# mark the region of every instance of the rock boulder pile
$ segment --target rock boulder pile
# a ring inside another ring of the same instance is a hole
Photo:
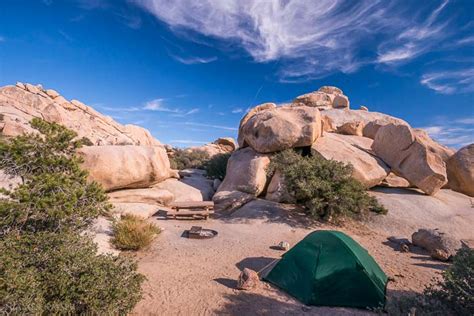
[[[0,88],[0,135],[4,137],[12,137],[26,133],[35,133],[29,123],[35,117],[60,124],[76,132],[79,138],[85,137],[91,141],[92,146],[85,146],[79,149],[78,153],[83,159],[82,167],[89,172],[89,179],[99,182],[108,193],[110,200],[116,208],[133,210],[140,209],[150,209],[150,205],[165,205],[175,201],[183,201],[208,199],[213,192],[212,183],[207,185],[212,189],[210,194],[203,194],[202,190],[190,184],[173,179],[179,177],[176,170],[170,170],[170,163],[166,152],[166,148],[145,129],[139,126],[131,125],[122,125],[116,122],[110,117],[106,116],[77,100],[69,101],[54,90],[44,88],[40,85],[18,83],[14,86],[7,86]],[[233,151],[237,146],[232,139],[220,139],[214,143],[222,151]],[[2,179],[2,186],[14,185],[14,179]],[[150,211],[144,211],[149,216]],[[137,209],[136,205],[143,205]],[[156,206],[151,207],[156,211]]]
[[[56,122],[76,132],[79,137],[86,137],[95,145],[127,145],[160,146],[160,142],[153,137],[148,130],[136,125],[122,125],[114,121],[111,117],[103,115],[92,108],[76,100],[69,101],[54,90],[44,88],[40,85],[18,83],[14,86],[7,86],[0,88],[0,100],[2,119],[0,123],[0,133],[5,136],[15,136],[34,131],[29,124],[32,118],[37,117],[50,122]]]
[[[353,165],[353,177],[368,188],[379,185],[398,187],[414,187],[429,195],[433,195],[446,185],[455,190],[472,196],[474,186],[473,145],[462,149],[457,153],[453,150],[435,142],[425,131],[413,128],[404,120],[381,113],[369,111],[365,106],[358,110],[351,110],[349,99],[340,88],[325,86],[315,91],[298,97],[291,103],[278,106],[274,103],[264,103],[253,108],[241,119],[238,138],[240,148],[233,153],[227,166],[227,175],[214,197],[217,210],[230,210],[258,197],[277,202],[291,202],[291,197],[286,190],[283,178],[277,173],[270,180],[265,170],[275,153],[291,148],[303,149],[303,152]]]

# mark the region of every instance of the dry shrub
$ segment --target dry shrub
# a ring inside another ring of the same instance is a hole
[[[126,214],[122,216],[120,220],[113,224],[113,234],[114,236],[112,240],[113,245],[118,249],[123,250],[139,250],[151,244],[156,235],[160,233],[160,229],[151,223],[146,222],[143,218],[133,215]]]

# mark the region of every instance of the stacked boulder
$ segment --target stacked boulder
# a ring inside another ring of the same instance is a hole
[[[316,91],[297,97],[292,103],[279,106],[273,103],[265,103],[250,110],[240,121],[238,140],[240,148],[232,154],[227,166],[227,175],[214,197],[217,210],[230,211],[257,197],[278,202],[292,202],[281,175],[277,172],[270,179],[267,175],[266,170],[273,154],[291,148],[300,148],[306,153],[352,165],[354,178],[367,188],[379,185],[402,187],[415,187],[431,196],[447,184],[446,163],[451,161],[452,169],[451,176],[453,183],[452,189],[466,193],[466,186],[474,187],[472,167],[472,150],[466,149],[455,155],[453,150],[435,142],[424,131],[411,128],[407,122],[385,114],[369,111],[365,106],[359,110],[351,110],[349,99],[340,88],[325,86]]]
[[[210,157],[220,154],[232,153],[234,151],[239,147],[236,142],[233,138],[229,137],[221,137],[211,143],[206,144],[202,146],[191,147],[186,149],[188,151],[198,151],[205,152]]]

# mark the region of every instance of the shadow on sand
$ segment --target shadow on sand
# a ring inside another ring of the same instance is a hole
[[[387,194],[400,195],[409,195],[428,196],[425,194],[421,191],[415,188],[395,188],[378,186],[370,189],[370,191],[379,192]]]
[[[254,220],[260,220],[266,223],[283,223],[296,228],[316,228],[323,224],[312,219],[304,213],[304,209],[300,206],[288,204],[281,204],[261,199],[257,199],[252,201],[251,201],[228,215],[222,215],[217,218],[223,221],[233,223],[246,222]]]

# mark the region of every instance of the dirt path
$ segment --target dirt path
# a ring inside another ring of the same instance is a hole
[[[236,280],[244,266],[258,271],[272,261],[281,256],[282,252],[269,248],[284,239],[294,245],[314,229],[336,229],[344,231],[364,246],[380,265],[387,275],[395,277],[395,281],[389,283],[388,290],[389,299],[402,294],[419,292],[441,271],[446,268],[447,264],[432,260],[424,251],[420,250],[413,253],[404,253],[394,250],[395,245],[388,243],[385,228],[370,228],[354,223],[347,223],[344,228],[323,225],[308,227],[308,223],[301,221],[285,208],[265,201],[253,201],[230,217],[205,221],[186,221],[149,219],[165,229],[149,249],[139,254],[139,270],[147,276],[148,280],[145,285],[145,297],[134,310],[134,315],[297,315],[363,315],[369,312],[354,309],[307,307],[264,282],[259,289],[248,291],[235,290]],[[183,231],[194,225],[199,225],[219,231],[217,238],[206,240],[193,240],[180,237]]]

